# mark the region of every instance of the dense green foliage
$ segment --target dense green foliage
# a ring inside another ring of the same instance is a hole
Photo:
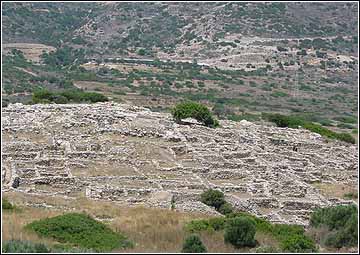
[[[221,191],[212,189],[203,192],[200,197],[200,201],[209,206],[213,207],[219,212],[224,215],[225,215],[229,214],[233,212],[233,209],[231,205],[227,202],[226,201],[224,195]]]
[[[176,122],[181,122],[181,119],[189,118],[193,118],[197,120],[205,125],[209,127],[216,127],[219,125],[217,121],[206,106],[195,102],[185,102],[177,105],[176,105],[172,111],[172,114]]]
[[[14,207],[7,199],[3,197],[2,200],[2,209],[5,210],[10,210],[14,209]]]
[[[201,199],[200,197],[201,202],[209,206],[213,207],[217,210],[226,202],[224,196],[224,195],[221,191],[212,189],[208,189],[210,190],[204,191],[201,195]]]
[[[316,247],[314,242],[311,238],[304,235],[292,235],[288,238],[284,239],[284,240],[281,245],[281,249],[288,252],[300,253],[303,252],[308,252],[310,253],[316,251]]]
[[[253,247],[256,245],[255,236],[256,231],[255,222],[251,219],[247,217],[237,217],[233,218],[230,218],[227,222],[225,226],[224,239],[225,243],[230,243],[237,248],[246,247]]]
[[[110,228],[87,215],[78,213],[70,213],[58,216],[35,221],[27,225],[26,228],[35,231],[39,236],[44,237],[53,238],[62,243],[67,243],[79,246],[80,247],[93,249],[100,252],[105,251],[109,251],[116,248],[124,248],[130,246],[131,244],[122,234],[114,232]]]
[[[108,98],[102,94],[94,92],[85,92],[81,90],[77,89],[73,89],[67,90],[60,92],[52,92],[48,90],[44,89],[40,89],[33,92],[32,101],[34,103],[51,103],[51,102],[59,104],[73,103],[86,102],[91,102],[91,103],[108,101]]]
[[[219,212],[224,215],[225,215],[229,214],[233,212],[233,207],[228,202],[224,202],[226,203],[222,204],[218,210],[218,212]]]
[[[199,236],[195,234],[192,234],[185,239],[182,250],[183,253],[206,253],[207,251],[206,247],[205,246],[202,242]]]
[[[189,223],[185,225],[185,230],[192,233],[196,232],[207,231],[215,231],[222,230],[224,229],[227,218],[221,217],[216,217],[205,220],[207,219],[199,220],[193,220],[189,222]]]
[[[304,119],[297,116],[289,116],[278,114],[264,114],[262,115],[270,121],[275,123],[278,127],[282,127],[297,128],[300,126],[311,131],[319,134],[328,138],[340,140],[349,143],[355,143],[355,139],[348,133],[338,133],[330,130],[318,124],[313,123],[305,120]]]
[[[310,225],[316,228],[323,226],[325,226],[331,231],[329,235],[325,237],[325,244],[334,247],[339,248],[347,246],[356,246],[358,243],[358,208],[354,205],[350,205],[348,206],[338,206],[323,208],[321,208],[312,213],[310,221]]]

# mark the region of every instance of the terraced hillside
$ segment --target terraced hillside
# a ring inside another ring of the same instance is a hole
[[[268,219],[273,222],[307,225],[309,216],[315,208],[338,204],[349,204],[357,202],[346,199],[346,193],[357,193],[358,169],[358,146],[327,139],[303,129],[291,129],[257,125],[247,121],[235,122],[227,120],[220,121],[221,128],[212,129],[199,125],[180,125],[175,123],[169,114],[152,112],[146,108],[114,103],[99,103],[90,105],[82,104],[56,105],[32,105],[12,104],[2,110],[3,127],[2,190],[4,194],[30,194],[47,198],[59,198],[70,200],[80,197],[85,197],[91,200],[110,201],[124,205],[144,205],[150,207],[170,208],[174,202],[176,210],[202,212],[209,214],[218,214],[213,209],[198,201],[200,193],[209,187],[220,189],[225,193],[226,199],[236,208]]]

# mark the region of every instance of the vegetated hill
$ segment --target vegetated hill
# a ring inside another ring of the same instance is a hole
[[[357,33],[357,3],[351,3],[182,3],[4,3],[3,8],[3,105],[13,102],[30,102],[33,91],[40,87],[55,90],[80,89],[100,92],[118,102],[125,102],[158,110],[165,111],[179,100],[188,99],[201,101],[211,107],[219,117],[237,120],[244,118],[255,120],[254,114],[262,112],[277,112],[289,114],[306,113],[314,121],[356,134],[358,61],[357,52],[358,40]],[[351,123],[338,121],[350,117]]]
[[[111,53],[130,54],[133,49],[144,48],[146,54],[155,54],[159,52],[173,53],[176,48],[189,44],[198,44],[205,49],[210,49],[218,46],[213,44],[227,36],[242,37],[253,37],[292,38],[322,36],[351,36],[357,34],[357,12],[356,3],[243,3],[239,2],[227,3],[158,3],[13,3],[4,3],[3,8],[3,42],[35,42],[58,46],[64,43],[85,46],[100,53]]]

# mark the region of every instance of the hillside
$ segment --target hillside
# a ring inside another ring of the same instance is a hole
[[[91,200],[110,201],[124,205],[142,205],[152,207],[170,208],[173,202],[179,211],[201,212],[213,215],[218,213],[198,200],[200,193],[207,188],[215,188],[223,191],[228,201],[236,208],[268,219],[273,222],[307,225],[310,213],[316,208],[332,205],[353,203],[344,197],[345,193],[357,192],[357,146],[339,142],[330,141],[306,130],[281,128],[253,124],[244,120],[240,122],[220,121],[221,127],[214,129],[196,125],[177,125],[168,114],[152,112],[145,108],[113,103],[98,103],[90,105],[79,104],[59,105],[37,105],[29,106],[18,104],[10,105],[3,110],[3,193],[13,192],[46,197],[57,197],[71,200],[78,197],[85,197]]]
[[[245,119],[255,121],[259,119],[258,114],[262,112],[276,112],[288,114],[301,114],[334,130],[357,134],[357,72],[358,66],[357,7],[356,3],[141,3],[108,3],[4,3],[3,8],[3,84],[2,88],[3,106],[14,102],[31,103],[31,95],[38,87],[58,91],[77,88],[104,94],[114,101],[149,107],[157,111],[167,111],[177,102],[185,99],[198,100],[212,108],[219,118],[237,120]]]
[[[358,3],[354,2],[2,2],[2,223],[2,253],[44,253],[143,252],[299,253],[321,252],[334,253],[358,252],[358,22]]]

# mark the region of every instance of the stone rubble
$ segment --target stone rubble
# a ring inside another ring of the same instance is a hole
[[[175,210],[194,211],[217,215],[216,211],[198,201],[201,193],[208,188],[215,188],[224,192],[227,200],[236,208],[268,219],[273,222],[307,225],[310,213],[316,208],[332,205],[354,203],[340,198],[326,198],[312,184],[318,182],[356,186],[358,181],[358,146],[335,141],[327,141],[319,135],[302,129],[279,128],[270,126],[261,126],[244,120],[237,122],[220,120],[221,128],[211,129],[193,122],[181,125],[175,123],[170,114],[152,112],[145,108],[111,102],[94,104],[42,105],[33,105],[11,104],[2,111],[3,135],[2,146],[2,186],[3,192],[11,191],[73,198],[81,194],[86,195],[89,199],[108,200],[131,206],[140,204],[152,207],[171,208],[171,200],[175,201]],[[299,150],[293,151],[295,145]]]

